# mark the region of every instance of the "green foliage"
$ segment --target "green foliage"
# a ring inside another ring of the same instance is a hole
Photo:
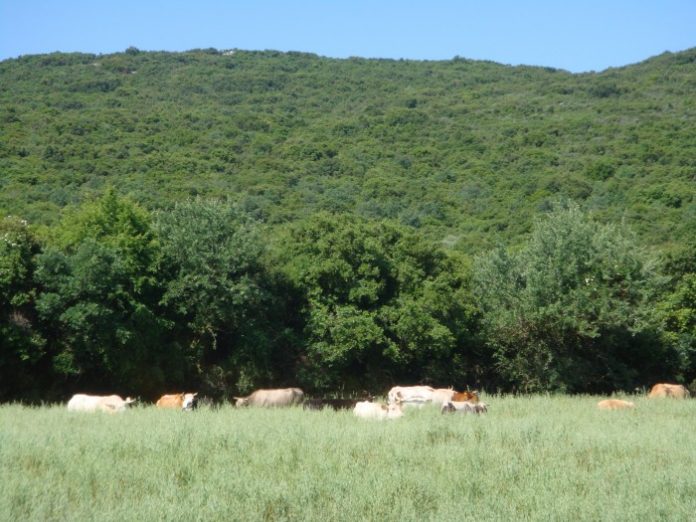
[[[575,392],[593,390],[630,389],[655,377],[654,372],[659,368],[669,368],[674,362],[655,342],[655,330],[648,320],[652,294],[657,282],[654,266],[627,232],[614,226],[602,225],[590,219],[573,204],[566,204],[536,223],[529,242],[518,252],[508,252],[501,248],[476,259],[475,284],[484,311],[486,336],[499,370],[518,389],[525,391],[562,389]]]
[[[428,381],[445,379],[463,381],[468,372],[452,367],[452,361],[465,357],[472,348],[468,345],[475,314],[468,294],[453,262],[439,249],[404,228],[385,223],[374,223],[360,219],[321,213],[297,225],[283,242],[287,276],[305,297],[305,333],[308,362],[305,377],[315,388],[330,389],[340,385],[348,388],[373,387],[403,377]]]
[[[38,256],[36,278],[42,289],[37,299],[37,308],[50,333],[54,370],[59,375],[77,377],[81,385],[102,388],[112,386],[132,386],[149,393],[161,386],[164,376],[161,365],[166,358],[163,337],[167,324],[157,311],[160,292],[155,276],[159,254],[148,214],[135,204],[108,191],[102,198],[67,215],[55,230],[54,241]]]
[[[661,320],[663,330],[667,344],[672,347],[679,354],[680,362],[680,373],[677,380],[687,383],[692,389],[696,383],[696,271],[685,273],[679,277],[672,291],[667,293],[658,308],[658,316]],[[696,270],[696,265],[691,264],[690,269]]]
[[[22,216],[38,226],[36,236],[20,221],[4,220],[1,229],[11,241],[0,250],[0,394],[61,393],[69,389],[130,386],[146,395],[192,384],[220,397],[262,385],[302,384],[308,387],[376,388],[395,380],[522,389],[600,390],[646,384],[655,379],[695,379],[692,291],[696,229],[696,113],[695,50],[664,54],[630,67],[577,75],[549,68],[512,67],[457,58],[448,61],[338,60],[302,53],[193,50],[183,53],[142,52],[131,46],[123,53],[104,55],[57,53],[0,61],[0,212]],[[640,245],[665,258],[666,282],[658,275]],[[537,220],[563,198],[572,198],[591,220],[574,207]],[[472,284],[468,257],[479,255]]]
[[[203,377],[209,392],[218,395],[229,393],[231,387],[245,392],[258,381],[266,381],[273,376],[272,353],[273,341],[269,336],[266,324],[272,297],[269,292],[269,277],[262,260],[264,248],[258,224],[236,206],[226,202],[197,199],[176,204],[171,210],[160,212],[157,218],[157,231],[161,245],[163,273],[167,280],[162,302],[173,310],[181,329],[177,337],[182,340],[187,355],[204,373]]]
[[[301,53],[195,50],[183,53],[142,52],[132,47],[121,53],[104,55],[58,53],[0,61],[0,119],[4,133],[0,148],[0,208],[35,222],[55,223],[61,207],[90,199],[110,184],[149,208],[164,208],[195,195],[232,198],[264,221],[274,224],[301,219],[319,210],[395,220],[441,238],[449,236],[460,251],[481,252],[497,242],[520,243],[529,232],[536,213],[558,197],[573,197],[605,224],[623,219],[648,243],[661,245],[684,240],[694,234],[696,117],[693,50],[656,57],[636,65],[589,74],[573,74],[549,68],[517,67],[460,59],[443,61],[339,60]]]
[[[34,256],[39,250],[39,243],[29,229],[26,222],[17,218],[9,216],[0,220],[0,400],[12,398],[18,389],[27,396],[36,395],[42,377],[37,367],[44,353],[44,340],[36,323],[36,316],[34,307],[35,291],[33,278],[35,269]]]

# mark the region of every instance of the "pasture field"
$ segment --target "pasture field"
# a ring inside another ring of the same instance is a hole
[[[632,396],[637,408],[627,411],[598,411],[595,406],[598,397],[535,396],[529,397],[484,397],[490,408],[488,415],[441,416],[438,409],[408,410],[403,418],[384,422],[357,419],[349,412],[218,408],[187,413],[140,407],[119,415],[67,412],[64,406],[30,407],[7,405],[0,407],[0,520],[132,521],[301,520],[319,521],[578,520],[696,520],[696,401],[656,400]]]

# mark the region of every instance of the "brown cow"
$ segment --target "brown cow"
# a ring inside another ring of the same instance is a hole
[[[475,403],[479,402],[479,395],[477,391],[469,392],[468,390],[463,392],[459,392],[455,393],[451,400],[455,402],[470,402]]]
[[[186,411],[195,409],[197,405],[197,399],[196,401],[197,392],[195,393],[183,393],[163,395],[157,402],[156,405],[158,408],[173,409],[178,409]]]
[[[629,409],[634,408],[635,404],[632,402],[623,400],[615,399],[606,399],[608,400],[603,400],[597,403],[597,408],[604,410],[616,410]]]
[[[690,395],[688,390],[682,385],[672,384],[660,383],[654,385],[647,396],[651,398],[660,397],[667,397],[683,399],[688,398]]]
[[[448,401],[441,406],[441,414],[450,413],[473,413],[478,414],[488,412],[487,404],[480,402],[476,402],[478,403],[463,401]]]

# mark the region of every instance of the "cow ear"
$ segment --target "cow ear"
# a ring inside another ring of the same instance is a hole
[[[198,394],[198,392],[196,392],[191,395],[194,397],[196,397]]]

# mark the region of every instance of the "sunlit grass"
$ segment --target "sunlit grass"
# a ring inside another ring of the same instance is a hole
[[[486,397],[491,409],[487,415],[441,415],[437,409],[409,410],[404,418],[382,422],[357,419],[349,412],[220,408],[187,413],[138,408],[120,415],[72,413],[61,407],[28,408],[15,405],[0,407],[0,520],[526,520],[690,520],[696,511],[696,401],[631,399],[637,403],[633,411],[597,411],[595,397]]]

